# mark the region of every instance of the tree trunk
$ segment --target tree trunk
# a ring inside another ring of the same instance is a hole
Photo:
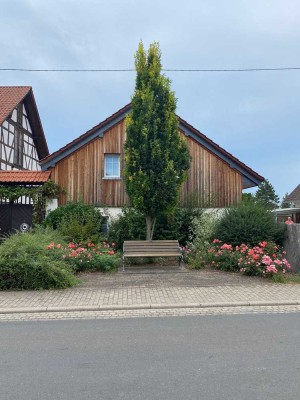
[[[157,218],[151,219],[153,218],[149,215],[147,215],[145,216],[146,222],[146,240],[151,241],[152,241],[156,219]]]

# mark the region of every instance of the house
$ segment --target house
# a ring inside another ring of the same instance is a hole
[[[49,151],[33,93],[32,88],[28,86],[0,86],[0,187],[6,188],[19,186],[35,186],[44,184],[49,178],[49,173],[41,171],[39,161],[49,155]],[[13,202],[5,198],[0,198],[0,235],[5,234],[13,230],[17,230],[31,225],[32,221],[32,201],[27,197],[23,196]]]
[[[287,197],[285,201],[292,204],[290,205],[293,207],[300,208],[300,183]]]
[[[40,170],[39,161],[49,155],[49,151],[33,93],[32,88],[27,86],[0,86],[0,170]]]
[[[281,209],[274,210],[275,213],[277,217],[277,222],[282,222],[288,219],[290,216],[295,223],[300,223],[300,184],[286,197],[285,202],[289,204],[289,208]]]
[[[69,200],[74,201],[81,200],[88,204],[96,204],[104,207],[108,207],[111,211],[120,212],[120,208],[128,201],[123,176],[123,168],[124,164],[123,151],[126,136],[125,117],[130,111],[131,106],[130,103],[68,144],[41,160],[42,170],[51,170],[51,179],[67,190],[67,195],[62,195],[59,200],[59,206]],[[182,188],[180,202],[182,206],[190,195],[196,197],[200,206],[204,199],[214,199],[214,207],[223,207],[235,204],[241,199],[243,189],[259,185],[265,179],[211,140],[187,122],[179,117],[179,128],[180,134],[186,137],[192,159],[188,177]]]

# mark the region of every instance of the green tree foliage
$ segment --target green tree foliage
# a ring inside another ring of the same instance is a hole
[[[289,208],[291,205],[289,201],[287,201],[287,197],[289,196],[289,193],[287,193],[283,196],[280,206],[282,208]]]
[[[246,204],[250,202],[256,201],[255,200],[255,196],[251,193],[242,193],[242,202]]]
[[[268,209],[272,210],[273,209],[277,208],[279,203],[279,198],[270,182],[267,179],[264,181],[259,185],[257,190],[255,194],[255,199]]]
[[[235,246],[243,243],[249,245],[255,246],[262,241],[274,241],[278,244],[282,244],[285,236],[285,224],[276,224],[274,214],[259,202],[249,202],[246,204],[241,202],[238,206],[229,208],[225,213],[224,217],[220,221],[216,228],[215,237],[225,243]]]
[[[135,63],[137,74],[136,79],[135,92],[132,98],[132,106],[131,111],[126,120],[126,127],[127,137],[125,145],[125,168],[124,172],[127,192],[132,205],[143,214],[146,220],[147,234],[147,241],[152,239],[156,216],[171,213],[178,203],[179,192],[182,184],[186,178],[190,163],[190,156],[186,142],[179,134],[178,119],[175,113],[176,109],[176,100],[174,92],[170,88],[170,80],[161,74],[161,54],[158,43],[151,44],[147,54],[142,43],[140,43],[135,58]]]

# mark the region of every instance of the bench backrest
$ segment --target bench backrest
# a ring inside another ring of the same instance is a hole
[[[124,255],[129,254],[139,253],[152,254],[157,254],[172,253],[179,256],[181,252],[178,240],[154,240],[152,241],[124,241],[123,247],[123,251]]]

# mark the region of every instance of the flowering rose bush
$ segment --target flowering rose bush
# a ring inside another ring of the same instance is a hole
[[[278,274],[285,274],[291,267],[285,257],[285,251],[282,251],[281,247],[272,242],[261,241],[257,246],[248,246],[244,244],[234,247],[215,239],[211,247],[208,251],[208,255],[207,260],[209,265],[225,270],[238,271],[245,274],[251,275],[271,277]]]
[[[95,271],[96,270],[107,271],[116,267],[117,260],[114,249],[114,242],[110,245],[106,242],[104,242],[97,244],[90,242],[83,244],[70,243],[66,246],[58,243],[51,242],[46,248],[51,254],[52,258],[57,259],[62,259],[66,262],[76,271],[91,270]]]

